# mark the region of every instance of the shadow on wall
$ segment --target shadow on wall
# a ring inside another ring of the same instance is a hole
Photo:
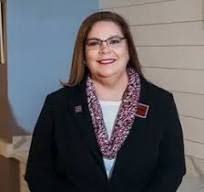
[[[29,133],[23,128],[19,126],[12,111],[11,105],[9,103],[8,98],[5,98],[0,100],[0,115],[0,138],[9,142],[9,143],[12,142],[12,137],[15,136],[24,135],[28,135],[31,133]]]
[[[0,139],[2,139],[7,142],[10,143],[12,142],[12,138],[13,136],[24,135],[28,135],[29,133],[24,129],[18,125],[18,124],[12,111],[11,105],[10,104],[8,100],[7,85],[7,72],[6,65],[0,65]]]

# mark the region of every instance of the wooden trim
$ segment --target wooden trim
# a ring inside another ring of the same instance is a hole
[[[5,14],[6,16],[5,11],[6,9],[5,2],[0,1],[0,64],[4,64],[6,63],[6,59],[5,48],[6,50],[5,43],[6,42],[5,35],[5,27],[6,29],[5,22]]]

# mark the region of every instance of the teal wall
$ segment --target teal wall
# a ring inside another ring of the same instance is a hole
[[[7,0],[7,22],[8,56],[8,89],[9,101],[15,118],[19,127],[31,133],[38,116],[46,95],[60,87],[59,80],[64,80],[68,78],[69,70],[76,33],[81,22],[84,18],[92,12],[98,9],[98,0],[76,0],[72,1],[64,0],[60,0],[56,1],[52,0]]]

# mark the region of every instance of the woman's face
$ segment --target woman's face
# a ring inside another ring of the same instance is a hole
[[[127,64],[129,60],[129,55],[127,43],[121,30],[119,26],[113,22],[109,21],[101,21],[94,24],[91,30],[88,35],[85,48],[85,53],[87,66],[91,74],[92,78],[96,79],[99,78],[106,78],[121,77],[121,75],[126,75],[126,70]]]

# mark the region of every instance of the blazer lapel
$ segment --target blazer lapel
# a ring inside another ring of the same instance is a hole
[[[146,85],[146,83],[144,79],[141,79],[141,90],[139,102],[140,103],[147,107],[147,114],[143,114],[143,110],[141,113],[141,115],[136,115],[132,128],[130,130],[129,134],[118,152],[117,156],[113,169],[111,177],[111,180],[118,176],[119,174],[117,174],[125,171],[124,167],[128,168],[128,165],[125,163],[127,162],[126,159],[128,159],[131,154],[130,148],[134,147],[136,152],[137,151],[137,147],[140,148],[143,146],[140,146],[140,137],[142,133],[149,125],[149,113],[151,109],[150,102],[151,102],[149,96],[148,91]]]
[[[100,151],[96,138],[93,126],[92,127],[91,117],[88,108],[86,92],[85,87],[85,83],[84,81],[81,85],[74,88],[73,101],[71,105],[72,105],[75,121],[76,122],[80,132],[81,136],[82,137],[90,150],[91,153],[96,161],[96,162],[103,172],[105,174],[106,174],[104,165],[101,152]]]

